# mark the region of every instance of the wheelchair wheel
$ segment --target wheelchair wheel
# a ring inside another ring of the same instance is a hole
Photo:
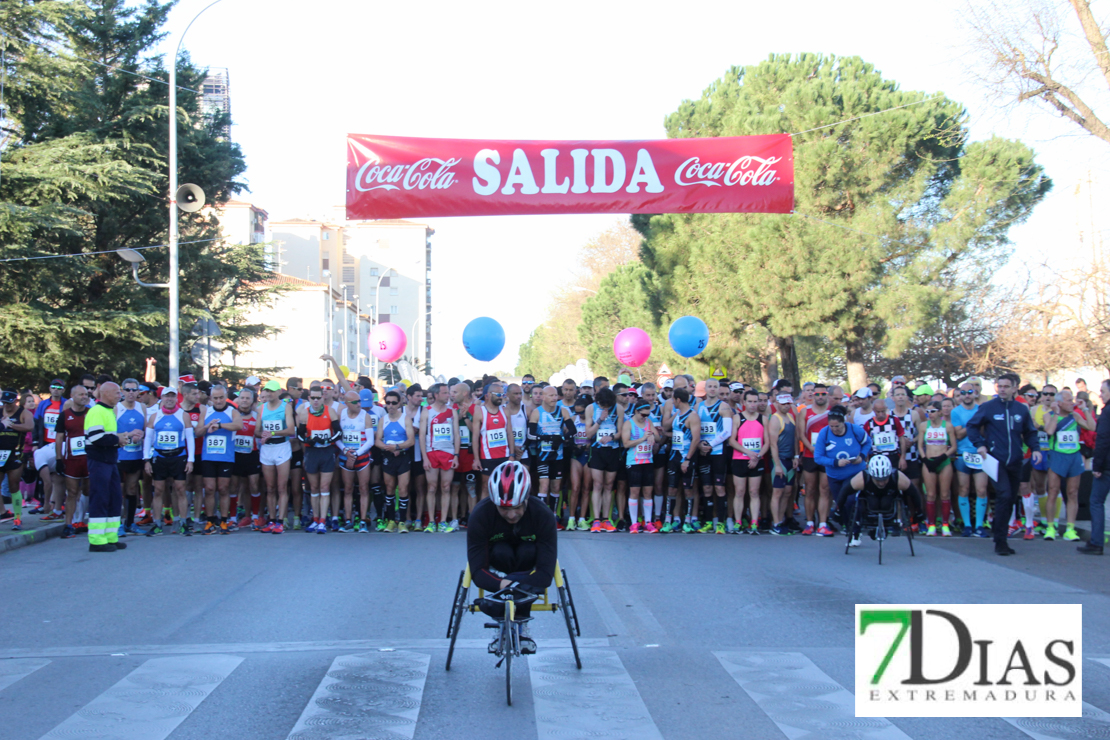
[[[912,529],[912,521],[906,507],[900,503],[900,512],[904,517],[904,521],[909,523],[902,528],[908,540],[911,556],[911,558],[915,556],[913,543],[914,539],[914,535]]]
[[[575,630],[572,625],[571,614],[572,609],[569,607],[568,594],[566,588],[558,588],[559,605],[563,612],[577,668],[581,670],[582,666],[576,640]],[[564,583],[566,583],[565,578],[564,574]]]
[[[459,594],[462,589],[462,584],[465,573],[465,570],[460,572],[455,594],[453,598],[453,605],[451,613],[450,612],[446,637],[450,639],[453,624],[455,619],[455,612],[458,602]]]
[[[463,616],[467,610],[467,599],[469,588],[463,589],[460,581],[460,587],[457,593],[454,608],[452,614],[452,620],[449,629],[449,637],[450,641],[449,646],[445,669],[449,672],[456,640],[461,626],[461,621]]]
[[[514,652],[518,647],[515,643],[514,637],[519,629],[514,622],[506,618],[502,624],[502,647],[504,651],[503,658],[505,662],[506,680],[506,689],[507,705],[512,706],[512,663]]]
[[[577,636],[581,637],[581,632],[575,604],[565,569],[562,572],[562,576],[566,593],[567,607],[563,607],[569,614],[574,626],[574,631]]]

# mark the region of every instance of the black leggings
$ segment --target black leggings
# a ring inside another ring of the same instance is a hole
[[[535,567],[537,559],[537,550],[535,544],[531,542],[520,542],[515,547],[505,542],[497,542],[489,547],[489,566],[508,575],[530,571]],[[517,611],[518,618],[523,619],[529,617],[532,603],[517,605]]]

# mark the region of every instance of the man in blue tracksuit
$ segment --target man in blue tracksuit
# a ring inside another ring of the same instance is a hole
[[[1039,447],[1037,431],[1028,408],[1013,399],[1021,380],[1014,374],[1004,374],[996,380],[997,398],[983,403],[967,423],[967,437],[982,456],[988,454],[998,460],[999,469],[995,487],[996,500],[992,528],[996,554],[1006,556],[1015,553],[1006,540],[1010,517],[1019,490],[1023,457],[1023,443],[1032,451],[1032,462],[1039,465],[1042,455]]]
[[[871,437],[859,426],[846,421],[847,408],[837,405],[828,411],[828,425],[820,431],[813,446],[815,463],[824,466],[828,481],[830,498],[834,500],[843,525],[847,527],[854,517],[854,497],[850,507],[846,506],[848,496],[854,492],[849,484],[852,477],[866,468],[872,445]]]

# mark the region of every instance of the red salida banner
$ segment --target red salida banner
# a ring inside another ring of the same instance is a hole
[[[515,141],[440,139],[349,134],[346,211],[348,220],[449,216],[597,213],[709,213],[742,212],[787,213],[793,211],[793,161],[791,136],[781,135],[629,141]]]

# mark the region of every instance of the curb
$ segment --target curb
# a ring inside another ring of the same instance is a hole
[[[53,523],[34,529],[0,535],[0,554],[36,543],[59,537],[64,527],[64,523]]]

